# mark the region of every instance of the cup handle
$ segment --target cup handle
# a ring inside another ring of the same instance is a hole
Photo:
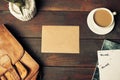
[[[116,12],[112,12],[112,13],[114,16],[118,14]]]

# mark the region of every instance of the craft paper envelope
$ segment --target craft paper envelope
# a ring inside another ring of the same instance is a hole
[[[80,43],[79,42],[80,37],[79,36],[79,26],[42,26],[42,39],[41,52],[46,53],[78,53],[80,52],[79,47]]]

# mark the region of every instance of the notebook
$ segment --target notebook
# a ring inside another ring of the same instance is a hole
[[[120,44],[109,40],[104,40],[103,43],[101,50],[113,50],[120,49]],[[96,66],[94,70],[93,76],[91,80],[100,80],[99,77],[99,72],[98,63],[96,63]]]
[[[120,68],[119,70],[120,66],[120,49],[115,49],[117,50],[98,50],[97,53],[98,57],[98,61],[99,65],[98,63],[99,72],[99,76],[100,80],[120,80]]]

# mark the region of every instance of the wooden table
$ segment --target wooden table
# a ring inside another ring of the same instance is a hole
[[[36,61],[40,64],[41,68],[40,67],[41,80],[91,80],[94,70],[97,59],[96,51],[102,48],[101,47],[101,46],[104,39],[110,39],[114,41],[120,42],[120,17],[119,13],[120,7],[119,0],[112,0],[114,1],[106,0],[36,0],[36,3],[38,12],[34,18],[30,21],[26,22],[23,22],[18,20],[10,14],[8,8],[8,4],[2,0],[0,0],[0,24],[6,24],[7,27],[11,32],[17,39]],[[80,54],[76,55],[69,54],[57,54],[53,53],[49,54],[45,54],[41,53],[40,46],[41,48],[41,29],[42,25],[79,25],[80,27],[80,40],[81,44],[80,47],[81,51]],[[115,17],[116,24],[114,30],[110,33],[106,35],[101,36],[97,35],[90,31],[87,25],[86,19],[88,14],[92,9],[96,8],[98,7],[106,7],[112,10],[113,11],[117,11],[118,15],[116,16]],[[37,79],[40,80],[40,74]]]

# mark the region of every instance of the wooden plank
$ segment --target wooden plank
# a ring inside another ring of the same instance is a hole
[[[47,79],[52,80],[91,80],[94,70],[94,68],[80,68],[66,67],[45,67],[44,70],[44,75],[42,79],[45,80],[49,80]]]
[[[39,62],[40,65],[49,66],[71,66],[85,68],[94,68],[95,65],[97,61],[97,50],[100,50],[102,45],[103,40],[81,40],[81,49],[80,47],[81,51],[80,54],[72,55],[74,54],[62,54],[58,53],[60,54],[50,53],[41,53],[40,47],[41,43],[40,39],[34,38],[35,39],[31,38],[26,38],[22,39],[18,39],[19,41],[22,45],[27,52],[28,50],[28,52],[35,60]],[[114,41],[119,42],[120,44],[120,39],[118,40],[111,40]]]
[[[42,56],[40,57],[42,61],[43,61],[45,66],[78,66],[82,68],[83,68],[87,67],[85,68],[92,67],[92,69],[95,65],[97,61],[97,50],[100,50],[102,43],[102,41],[98,40],[81,40],[81,50],[80,54],[76,55],[78,54],[74,55],[70,54],[54,54],[56,53],[50,54],[51,53],[46,54],[42,53],[40,55]]]
[[[75,1],[71,0],[36,0],[36,5],[38,10],[49,11],[89,11],[95,8],[100,7],[105,7],[115,10],[119,11],[120,7],[119,6],[119,0],[110,1],[108,0],[96,0],[98,1],[94,0],[73,0]],[[1,3],[0,6],[0,10],[8,10],[8,3],[2,0],[0,2]]]
[[[96,0],[98,1],[94,0],[73,0],[75,1],[71,0],[46,0],[42,3],[44,3],[42,9],[41,7],[42,10],[53,11],[89,11],[95,8],[102,7],[106,7],[111,9],[115,9],[115,10],[119,11],[118,7],[119,5],[119,0],[110,1],[108,0]]]
[[[40,9],[45,10],[49,11],[47,10],[52,11],[88,11],[93,9],[97,7],[101,7],[105,5],[104,1],[105,2],[106,1],[101,0],[97,1],[93,0],[73,0],[75,1],[71,0],[45,0],[44,3],[43,7]]]
[[[79,25],[81,29],[80,33],[81,39],[102,39],[106,38],[113,39],[120,39],[119,35],[117,34],[120,34],[120,23],[117,22],[117,21],[120,17],[119,15],[115,16],[116,24],[114,30],[109,34],[102,36],[97,35],[95,34],[91,31],[90,30],[87,25],[87,16],[89,12],[83,12],[79,11],[73,12],[74,11],[70,12],[63,12],[55,11],[57,12],[46,11],[42,11],[38,13],[31,21],[25,22],[20,21],[15,18],[10,14],[6,12],[7,13],[0,13],[0,24],[8,24],[7,28],[13,32],[11,33],[14,33],[18,35],[18,36],[25,37],[41,37],[42,24],[43,25]],[[4,17],[4,18],[2,17],[3,15]]]
[[[80,44],[81,48],[80,46],[81,51],[80,54],[64,54],[56,53],[58,54],[54,53],[41,53],[41,49],[40,51],[41,45],[41,39],[33,38],[23,38],[25,39],[20,38],[20,39],[18,38],[19,41],[22,45],[27,52],[28,50],[28,52],[33,58],[39,62],[40,60],[40,65],[42,60],[42,65],[47,66],[76,66],[76,67],[78,66],[82,68],[86,68],[84,67],[89,68],[89,67],[93,68],[94,67],[97,61],[97,50],[100,50],[102,45],[102,41],[104,40],[81,40],[81,46]]]
[[[0,0],[0,10],[8,10],[8,3],[6,1],[2,0]]]

